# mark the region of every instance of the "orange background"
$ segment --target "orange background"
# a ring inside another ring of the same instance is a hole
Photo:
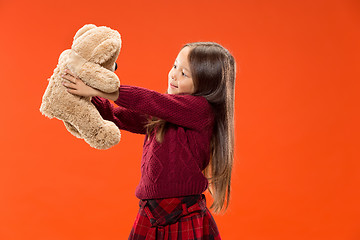
[[[109,26],[122,34],[123,46],[118,61],[117,73],[122,83],[144,87],[162,92],[167,89],[167,74],[179,50],[184,43],[195,41],[216,41],[228,48],[236,58],[238,66],[236,89],[236,157],[233,175],[231,205],[224,216],[214,215],[223,239],[228,240],[305,240],[360,240],[360,163],[359,142],[360,8],[358,0],[261,1],[257,0],[235,1],[190,1],[20,1],[0,0],[0,76],[1,82],[0,155],[0,240],[18,240],[127,239],[138,209],[138,203],[134,191],[140,177],[140,164],[143,136],[122,132],[122,140],[118,145],[107,151],[96,150],[70,134],[59,120],[46,118],[39,112],[42,96],[61,52],[70,47],[75,32],[86,23]]]

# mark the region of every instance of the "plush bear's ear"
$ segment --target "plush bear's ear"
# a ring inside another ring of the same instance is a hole
[[[85,25],[77,31],[77,32],[74,37],[74,40],[81,36],[82,35],[89,30],[90,30],[97,27],[96,25],[92,24],[87,24]]]
[[[116,53],[117,52],[118,52],[117,55],[120,51],[121,46],[121,42],[120,38],[116,39],[108,39],[103,42],[94,49],[92,53],[92,56],[90,57],[91,61],[93,61],[99,64],[101,64],[105,62],[115,55]]]

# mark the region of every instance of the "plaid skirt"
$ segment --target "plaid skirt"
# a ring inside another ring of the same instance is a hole
[[[201,194],[202,195],[196,195],[177,198],[158,199],[148,200],[140,200],[139,204],[140,208],[128,239],[131,240],[221,240],[219,232],[216,224],[206,205],[205,195]]]

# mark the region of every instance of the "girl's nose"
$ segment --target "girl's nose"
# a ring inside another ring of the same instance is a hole
[[[176,80],[175,73],[173,71],[171,74],[171,78],[174,80]]]
[[[179,72],[178,71],[178,70],[173,68],[172,70],[171,68],[170,75],[171,79],[175,80],[176,81],[178,77]]]

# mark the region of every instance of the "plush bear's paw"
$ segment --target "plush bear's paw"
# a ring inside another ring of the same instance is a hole
[[[64,124],[67,130],[76,137],[78,138],[82,138],[81,134],[79,132],[71,123],[64,121]]]
[[[104,120],[104,125],[101,126],[95,134],[88,138],[84,138],[85,141],[92,147],[98,149],[104,149],[102,150],[108,149],[119,143],[121,136],[120,130],[118,128],[113,122],[108,121]]]

